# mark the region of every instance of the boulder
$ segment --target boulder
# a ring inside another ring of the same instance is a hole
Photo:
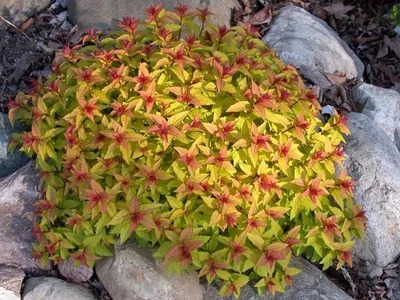
[[[23,166],[29,161],[28,157],[17,150],[11,154],[8,149],[9,145],[9,138],[11,137],[12,133],[16,132],[16,128],[12,128],[7,115],[3,113],[0,113],[0,178],[5,177],[11,174],[15,171]]]
[[[311,80],[319,86],[323,86],[321,76],[317,76],[318,71],[332,74],[338,71],[345,73],[348,78],[352,78],[361,79],[364,71],[364,66],[362,62],[350,48],[327,23],[301,8],[294,6],[287,6],[280,9],[278,14],[270,25],[270,29],[263,38],[263,42],[272,47],[286,64],[294,64],[306,78]]]
[[[89,267],[82,265],[78,266],[80,267],[75,267],[72,259],[70,259],[67,261],[62,262],[57,265],[61,275],[67,279],[77,283],[79,283],[87,281],[92,277],[93,273],[93,269]]]
[[[23,300],[73,300],[94,300],[96,299],[90,291],[86,288],[82,286],[75,284],[71,284],[64,281],[60,279],[48,277],[34,277],[29,279],[25,282],[25,286],[23,290],[22,297]]]
[[[302,273],[293,277],[293,287],[287,289],[285,293],[277,293],[274,298],[271,294],[267,293],[262,296],[259,296],[255,288],[248,285],[242,288],[241,293],[240,300],[349,300],[353,299],[333,283],[323,274],[323,272],[306,260],[299,257],[294,257],[291,263],[292,267],[298,268],[302,270]],[[210,285],[205,282],[202,284],[204,291],[204,299],[211,300],[231,300],[235,299],[233,296],[229,297],[223,297],[218,294],[219,289],[220,288],[214,285]]]
[[[0,265],[0,300],[21,300],[21,288],[25,275],[23,271],[19,268],[11,266],[5,265]]]
[[[144,20],[148,16],[145,11],[150,5],[156,5],[162,2],[164,8],[171,11],[181,3],[188,5],[190,10],[194,10],[197,8],[207,8],[216,15],[211,17],[211,22],[222,25],[229,25],[231,17],[231,9],[238,5],[237,0],[189,0],[185,1],[173,0],[152,0],[146,1],[116,0],[112,1],[106,0],[72,0],[69,5],[70,19],[82,29],[87,29],[94,27],[102,29],[106,29],[116,22],[124,17],[133,17]]]
[[[42,10],[49,6],[52,1],[50,0],[34,0],[36,1],[28,0],[0,0],[0,16],[2,16],[8,20],[16,25],[20,25],[37,12]]]
[[[202,294],[202,290],[196,273],[186,273],[181,276],[176,274],[169,276],[167,272],[162,266],[162,261],[154,259],[151,250],[138,248],[133,242],[129,242],[122,245],[116,246],[114,256],[103,259],[96,263],[95,267],[97,276],[108,292],[113,300],[140,299],[196,300],[203,299]]]
[[[364,114],[356,113],[349,113],[348,118],[348,125],[351,133],[346,139],[345,152],[347,156],[344,165],[349,174],[357,182],[354,191],[355,200],[365,211],[368,219],[365,240],[357,241],[352,253],[359,258],[382,267],[392,262],[400,252],[400,180],[400,154],[388,136],[374,121]]]
[[[32,230],[32,220],[34,219],[33,204],[38,198],[39,174],[35,169],[32,161],[28,164],[0,182],[0,264],[10,264],[24,268],[34,268],[39,265],[32,257],[32,249],[31,244],[33,241]]]
[[[364,83],[353,88],[351,92],[353,102],[357,105],[358,109],[377,123],[380,128],[385,132],[396,145],[397,148],[400,149],[400,94],[392,90],[379,87],[369,84]]]

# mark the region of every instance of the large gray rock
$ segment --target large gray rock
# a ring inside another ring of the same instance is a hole
[[[278,292],[274,298],[271,294],[267,293],[262,296],[257,295],[257,290],[248,285],[241,289],[241,293],[240,300],[349,300],[353,299],[333,283],[323,274],[323,272],[307,261],[302,258],[297,257],[292,259],[291,265],[302,270],[303,272],[293,278],[294,283],[292,288],[288,288],[284,294]],[[236,298],[232,297],[223,297],[218,294],[219,288],[213,285],[208,285],[207,283],[203,283],[204,295],[204,299],[209,300],[232,300]]]
[[[11,266],[4,265],[0,265],[0,300],[21,300],[21,288],[25,275],[22,269]]]
[[[17,25],[21,24],[37,12],[49,6],[52,1],[50,0],[33,0],[35,1],[29,0],[0,0],[0,16],[2,16],[11,22]]]
[[[162,2],[164,8],[171,11],[181,3],[187,4],[192,11],[198,8],[207,8],[215,15],[211,17],[211,22],[222,25],[229,25],[231,16],[231,9],[239,4],[236,0],[189,0],[185,1],[173,0],[151,0],[147,1],[117,0],[112,1],[106,0],[72,0],[69,6],[70,16],[74,24],[78,24],[81,29],[88,29],[92,27],[107,29],[112,24],[124,17],[133,17],[145,20],[148,16],[145,11],[150,5],[156,5]]]
[[[93,269],[89,267],[85,266],[81,264],[79,267],[75,267],[72,259],[69,259],[69,260],[62,262],[57,265],[61,275],[67,279],[77,283],[81,283],[87,281],[92,277],[93,273]]]
[[[139,249],[133,242],[129,242],[123,245],[115,247],[115,253],[113,257],[106,258],[96,263],[95,267],[97,276],[112,298],[114,300],[121,300],[132,299],[139,300],[155,299],[178,300],[198,300],[203,299],[202,294],[202,290],[196,273],[185,273],[183,276],[175,275],[168,276],[167,272],[162,266],[163,261],[155,260],[152,256],[152,251],[148,249]]]
[[[364,83],[353,88],[351,93],[353,102],[355,103],[362,112],[376,122],[383,131],[389,136],[392,141],[394,141],[398,149],[400,149],[400,94],[392,90],[379,87],[369,84]]]
[[[22,300],[94,300],[96,299],[90,291],[86,288],[82,286],[68,283],[60,279],[48,277],[35,277],[29,279],[25,282],[25,286],[22,295]]]
[[[26,164],[30,159],[17,150],[12,154],[8,151],[9,139],[14,132],[16,131],[11,125],[6,114],[0,112],[0,178],[7,176],[11,174],[18,169]]]
[[[314,74],[316,70],[331,74],[337,71],[346,73],[348,78],[362,78],[364,70],[364,66],[362,62],[344,41],[340,38],[336,32],[323,21],[301,8],[294,6],[287,6],[280,9],[279,13],[272,22],[269,30],[262,41],[273,48],[284,62],[288,64],[292,64],[299,68],[301,73],[309,79],[313,81],[318,85],[322,85]]]
[[[33,268],[38,266],[38,263],[32,259],[32,250],[31,243],[33,242],[32,231],[32,220],[34,219],[33,204],[37,199],[38,194],[39,174],[35,171],[33,161],[28,164],[0,182],[0,264],[10,264],[18,266],[22,268]]]
[[[382,267],[392,262],[400,252],[400,154],[388,136],[381,130],[377,124],[366,115],[357,113],[349,113],[348,118],[348,125],[351,133],[347,138],[345,168],[357,183],[354,190],[355,199],[366,212],[368,219],[365,240],[357,241],[352,253],[359,258]]]

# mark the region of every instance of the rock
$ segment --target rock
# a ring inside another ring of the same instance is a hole
[[[60,29],[65,30],[63,31],[68,31],[73,28],[72,24],[70,23],[66,20],[65,20],[60,27]]]
[[[49,25],[50,24],[57,26],[58,26],[64,23],[67,19],[68,15],[68,11],[63,11],[54,18],[53,18],[49,21]]]
[[[54,10],[58,8],[58,7],[67,8],[68,6],[68,2],[71,0],[55,0],[53,4],[50,7],[50,9]]]
[[[156,5],[162,2],[163,6],[166,10],[172,10],[181,3],[188,5],[190,10],[194,10],[197,8],[207,8],[215,14],[210,21],[222,25],[229,25],[231,17],[231,9],[238,5],[237,0],[189,0],[185,1],[173,0],[152,0],[146,1],[116,0],[112,1],[106,0],[72,0],[69,5],[70,16],[73,24],[77,24],[80,28],[88,29],[92,27],[103,29],[107,29],[111,25],[124,17],[133,17],[141,19],[146,19],[148,15],[145,11],[150,5]]]
[[[398,149],[400,149],[400,140],[399,136],[400,132],[400,94],[392,90],[379,87],[369,84],[364,83],[353,88],[351,92],[353,101],[362,112],[376,122],[381,129],[389,136],[392,141],[394,141]]]
[[[12,266],[4,265],[0,265],[0,300],[17,300],[21,299],[20,293],[23,280],[25,276],[24,271],[20,269]]]
[[[36,1],[28,0],[0,0],[0,15],[16,25],[20,25],[37,12],[42,10],[49,6],[52,1],[50,0],[34,0]]]
[[[271,294],[267,293],[262,296],[258,296],[256,289],[248,285],[242,288],[241,295],[239,299],[244,300],[349,300],[353,299],[333,283],[323,274],[323,272],[303,258],[297,257],[293,257],[291,264],[293,267],[301,269],[303,271],[298,275],[293,277],[294,282],[292,288],[287,288],[285,293],[277,293],[274,298]],[[223,297],[218,294],[219,288],[212,285],[211,286],[206,283],[202,284],[204,291],[204,299],[211,300],[232,300],[236,298],[232,297]]]
[[[91,278],[93,274],[93,270],[92,268],[81,265],[79,267],[75,267],[73,264],[73,260],[69,259],[71,260],[58,264],[58,269],[63,277],[77,283],[79,283],[87,281]]]
[[[60,279],[48,277],[34,277],[27,280],[22,294],[22,299],[25,300],[72,300],[94,300],[96,299],[90,291],[86,288],[82,286],[68,283]]]
[[[397,37],[400,37],[400,25],[398,25],[394,28],[394,32],[395,32]]]
[[[32,231],[32,220],[34,219],[33,204],[37,199],[38,194],[39,174],[35,171],[33,161],[28,164],[0,182],[0,264],[10,264],[24,268],[33,268],[37,267],[39,263],[32,259],[32,251],[31,243],[33,242]]]
[[[109,293],[113,300],[140,299],[157,299],[180,300],[198,300],[203,299],[202,294],[202,290],[196,273],[185,273],[182,277],[176,274],[168,276],[167,272],[162,266],[163,261],[155,260],[152,256],[152,251],[148,249],[139,249],[133,242],[129,242],[116,247],[114,256],[103,259],[95,264],[96,273],[99,279]]]
[[[357,241],[352,253],[357,257],[373,264],[383,267],[392,262],[400,252],[400,180],[400,154],[388,136],[381,130],[377,124],[366,115],[357,113],[349,113],[348,118],[348,125],[351,133],[347,138],[347,143],[344,148],[347,158],[344,164],[347,171],[357,183],[354,190],[355,199],[365,211],[368,219],[365,240]]]
[[[11,174],[18,169],[25,165],[29,160],[29,158],[17,150],[12,154],[8,151],[9,143],[9,138],[11,137],[12,133],[16,132],[16,129],[12,128],[7,115],[3,113],[0,113],[0,178],[5,177]]]
[[[322,78],[318,78],[316,72],[324,72],[329,74],[333,74],[337,71],[345,73],[349,79],[352,78],[361,79],[364,71],[364,66],[362,62],[344,41],[340,38],[336,32],[323,21],[301,8],[294,6],[287,6],[280,9],[278,16],[272,22],[269,30],[263,38],[263,42],[273,48],[285,63],[295,65],[306,78],[311,80],[317,85],[322,86]]]

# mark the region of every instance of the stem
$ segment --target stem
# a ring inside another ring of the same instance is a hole
[[[33,43],[33,40],[28,36],[20,29],[15,25],[11,23],[11,22],[7,20],[2,16],[0,16],[1,21],[2,20],[14,28],[25,36],[29,41]]]

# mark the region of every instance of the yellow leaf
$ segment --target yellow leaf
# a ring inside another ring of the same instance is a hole
[[[206,96],[202,94],[198,94],[194,95],[199,101],[201,105],[214,105],[215,103],[212,99],[207,96]]]
[[[236,103],[229,107],[226,111],[227,112],[239,112],[245,110],[247,105],[248,105],[248,102],[246,101],[240,101]]]
[[[247,233],[247,236],[252,243],[260,250],[263,250],[264,241],[262,237],[256,234],[251,233]]]
[[[189,111],[186,111],[175,114],[168,119],[168,124],[171,125],[176,125],[182,122],[186,117],[189,113]]]

